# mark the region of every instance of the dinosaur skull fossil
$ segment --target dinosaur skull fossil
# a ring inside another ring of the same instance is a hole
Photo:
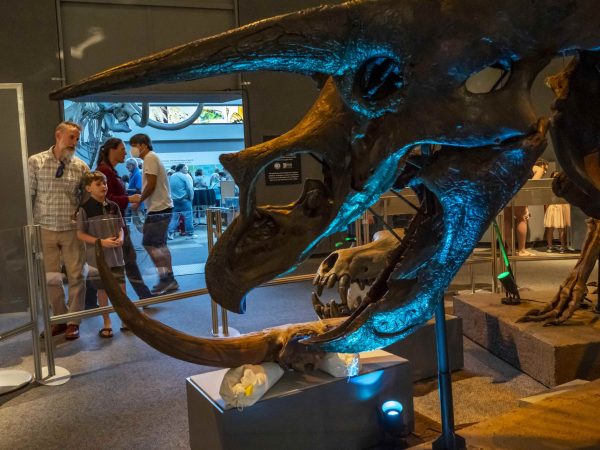
[[[423,196],[423,203],[402,244],[395,249],[358,309],[346,320],[311,332],[305,343],[329,351],[354,352],[383,347],[407,335],[430,318],[445,289],[494,216],[527,180],[531,167],[543,149],[547,119],[535,117],[528,92],[537,74],[555,56],[600,47],[600,10],[594,0],[501,1],[481,0],[361,0],[279,16],[194,42],[110,69],[53,93],[55,99],[162,82],[187,80],[240,71],[273,70],[329,77],[315,105],[295,128],[278,138],[234,154],[222,155],[221,161],[240,187],[241,213],[216,244],[206,264],[206,282],[213,299],[231,311],[244,312],[247,291],[285,271],[307,255],[321,238],[344,228],[391,186],[398,175]],[[301,198],[289,205],[257,206],[254,185],[261,170],[280,156],[310,152],[323,164],[323,181],[307,180]],[[471,94],[464,85],[470,76],[491,65],[510,70],[510,77],[501,88],[486,94]],[[208,343],[160,328],[159,336],[145,339],[165,351],[174,346],[188,345],[201,355]],[[212,344],[209,357],[178,355],[197,362],[214,364],[226,343]],[[229,358],[238,364],[267,353],[257,350],[252,356]],[[282,338],[273,338],[268,342],[280,351]]]

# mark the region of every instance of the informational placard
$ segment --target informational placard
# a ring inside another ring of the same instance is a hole
[[[279,185],[302,184],[302,180],[301,155],[294,155],[281,158],[268,165],[265,169],[265,182],[267,186]],[[264,142],[274,138],[274,136],[264,136]]]

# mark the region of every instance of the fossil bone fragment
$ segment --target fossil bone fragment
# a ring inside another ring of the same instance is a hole
[[[600,49],[600,10],[594,0],[501,1],[481,0],[428,1],[418,0],[360,0],[275,17],[115,67],[52,93],[55,99],[163,82],[187,80],[240,71],[273,70],[329,77],[313,107],[295,128],[278,138],[233,154],[223,155],[220,159],[240,187],[240,215],[227,229],[210,254],[206,267],[207,286],[213,299],[234,313],[246,310],[246,292],[285,271],[310,254],[319,239],[343,229],[388,189],[399,175],[415,190],[432,194],[408,229],[403,244],[394,249],[360,306],[344,322],[331,329],[297,330],[294,336],[310,335],[307,348],[348,353],[380,348],[406,336],[430,318],[445,289],[491,221],[528,178],[531,167],[544,148],[548,118],[536,116],[528,93],[537,74],[555,56]],[[301,198],[288,205],[257,205],[254,186],[262,169],[279,157],[310,152],[323,163],[323,180],[307,180]],[[131,318],[131,329],[160,350],[178,357],[178,342],[188,340],[196,350],[207,342],[179,334],[138,318]],[[490,66],[501,67],[511,74],[501,88],[487,94],[471,94],[465,85],[470,76]],[[422,156],[418,171],[407,163],[411,149],[418,145],[443,145],[442,150]],[[218,360],[221,341],[211,344]],[[118,304],[128,301],[115,289]],[[231,364],[235,357],[223,358],[223,365]]]

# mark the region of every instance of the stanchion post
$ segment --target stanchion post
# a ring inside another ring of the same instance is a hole
[[[221,237],[223,230],[222,209],[218,208],[207,208],[206,214],[207,222],[208,248],[209,252],[211,251],[214,245],[213,228],[217,239]],[[211,308],[212,330],[213,336],[221,336],[228,337],[230,334],[228,323],[227,309],[221,308],[222,334],[220,333],[218,316],[219,308],[218,304],[211,299]],[[238,331],[232,328],[232,333],[235,335],[239,335]]]
[[[214,245],[213,232],[213,213],[211,208],[207,208],[206,211],[206,218],[207,240],[208,250],[210,253],[210,251]]]
[[[365,211],[363,214],[362,228],[363,244],[368,244],[370,241],[369,224],[369,220],[368,213]]]
[[[222,209],[216,211],[216,231],[217,239],[221,237],[223,230],[223,222]],[[222,332],[225,337],[229,336],[229,330],[228,323],[227,310],[222,307],[221,308]]]
[[[212,328],[212,332],[213,336],[217,336],[219,335],[218,314],[218,307],[217,303],[213,300],[211,298],[211,310]]]
[[[461,450],[466,448],[465,439],[455,433],[452,391],[451,378],[447,342],[445,316],[444,299],[442,295],[436,308],[435,317],[436,346],[437,350],[438,368],[438,383],[441,411],[442,434],[432,445],[432,450]]]
[[[28,290],[30,313],[30,318],[32,325],[31,331],[32,335],[32,346],[34,365],[35,379],[39,381],[42,377],[42,371],[40,337],[40,332],[38,322],[39,310],[38,306],[39,298],[39,292],[36,281],[38,279],[36,267],[36,249],[33,241],[35,240],[35,227],[29,225],[24,227],[24,236],[27,268]]]
[[[214,215],[213,217],[214,210],[211,208],[206,208],[206,219],[207,239],[208,251],[210,252],[214,245],[213,225],[214,221]],[[218,313],[218,305],[211,298],[211,311],[212,333],[213,336],[219,336]]]
[[[598,259],[597,274],[597,290],[596,288],[597,296],[597,302],[595,307],[594,310],[595,313],[600,314],[600,254]]]
[[[41,231],[41,227],[35,226],[34,242],[37,279],[37,287],[40,297],[45,333],[45,347],[48,371],[48,376],[52,377],[56,375],[56,369],[54,355],[54,346],[51,334],[51,323],[50,319],[51,315],[49,306],[46,279],[46,273],[43,258]]]
[[[223,336],[227,337],[229,336],[229,332],[228,321],[227,311],[225,308],[221,307],[222,324],[222,328]]]

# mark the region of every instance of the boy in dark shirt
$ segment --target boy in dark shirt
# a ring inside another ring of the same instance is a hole
[[[89,268],[88,277],[98,292],[98,302],[100,307],[108,306],[108,298],[99,276],[96,262],[94,246],[96,239],[100,238],[107,264],[123,290],[125,290],[124,265],[122,246],[124,237],[124,222],[117,204],[106,199],[107,189],[107,178],[102,172],[96,171],[85,174],[82,179],[82,185],[90,197],[78,210],[78,228],[77,235],[78,239],[84,242],[86,247],[86,258]],[[103,314],[104,326],[99,332],[99,337],[108,338],[113,337],[111,320],[109,314]]]

